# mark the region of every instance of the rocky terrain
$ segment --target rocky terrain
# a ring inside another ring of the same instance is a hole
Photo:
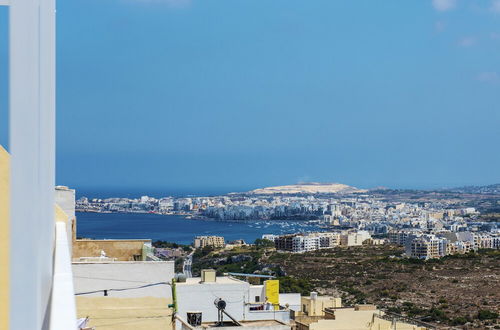
[[[320,293],[338,295],[342,296],[345,304],[366,303],[373,303],[386,310],[443,326],[456,326],[472,329],[483,329],[489,326],[500,328],[497,319],[500,307],[500,250],[486,250],[467,255],[446,257],[438,260],[424,261],[401,258],[402,248],[390,246],[365,246],[357,247],[322,250],[299,255],[278,253],[271,255],[266,262],[278,264],[288,276],[308,279]]]
[[[375,304],[386,311],[406,316],[436,325],[440,329],[499,329],[498,316],[500,309],[500,250],[484,250],[466,255],[451,256],[436,260],[424,261],[413,259],[401,258],[402,248],[390,245],[378,246],[362,246],[322,250],[301,254],[276,252],[265,240],[258,240],[259,246],[242,247],[231,250],[213,250],[208,248],[196,251],[194,257],[193,272],[195,276],[204,268],[215,268],[220,276],[226,272],[259,273],[276,275],[280,281],[280,292],[298,292],[307,296],[313,289],[321,294],[341,296],[346,306],[362,303],[370,303]]]

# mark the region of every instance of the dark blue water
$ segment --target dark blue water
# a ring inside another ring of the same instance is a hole
[[[264,234],[279,234],[314,231],[320,230],[317,223],[302,221],[264,221],[260,220],[250,221],[223,221],[186,219],[180,216],[167,215],[145,214],[101,213],[77,213],[77,237],[82,237],[96,239],[143,239],[162,240],[184,244],[191,244],[195,236],[204,235],[215,235],[222,236],[228,241],[238,239],[243,239],[247,242],[252,243]]]
[[[226,187],[205,189],[201,188],[197,189],[182,189],[178,188],[176,189],[142,188],[126,188],[120,189],[116,188],[104,189],[100,189],[80,187],[71,187],[76,189],[76,197],[101,198],[101,199],[114,197],[133,198],[138,198],[145,195],[152,197],[159,198],[170,196],[177,197],[209,196],[219,196],[234,192],[248,191],[259,187]]]

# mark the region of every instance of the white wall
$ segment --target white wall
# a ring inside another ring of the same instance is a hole
[[[249,302],[252,303],[256,302],[255,299],[256,295],[257,296],[261,297],[259,302],[261,303],[265,301],[265,296],[264,285],[250,285],[249,290]]]
[[[83,295],[86,296],[103,296],[102,290],[119,289],[131,289],[120,291],[108,291],[108,296],[115,297],[148,297],[171,298],[171,288],[169,284],[148,285],[166,282],[170,282],[174,276],[174,261],[162,261],[160,262],[122,262],[94,263],[76,262],[72,264],[74,284],[76,294],[97,291],[99,292]]]
[[[266,311],[250,311],[248,303],[253,301],[256,295],[261,296],[263,300],[265,296],[263,285],[251,285],[246,282],[226,277],[217,277],[218,282],[199,283],[199,278],[189,278],[187,283],[177,283],[176,290],[178,309],[178,314],[182,319],[187,320],[187,312],[202,312],[202,322],[217,322],[218,311],[214,304],[214,300],[218,298],[225,300],[227,304],[226,311],[234,318],[239,321],[277,320],[288,324],[290,320],[290,310]],[[300,310],[300,294],[286,294],[283,299],[298,305]],[[177,322],[177,328],[181,328],[180,322]],[[224,320],[228,320],[228,316],[224,316]]]
[[[300,293],[281,293],[280,295],[279,293],[280,305],[284,307],[287,303],[289,306],[289,308],[295,311],[301,311],[301,297]]]
[[[247,321],[268,320],[277,320],[284,323],[289,323],[290,321],[290,311],[288,310],[270,310],[268,311],[265,310],[261,311],[247,311],[245,316],[245,320]]]
[[[53,263],[55,240],[54,201],[55,169],[55,0],[11,0],[9,4],[9,128],[10,132],[11,174],[10,235],[11,239],[10,258],[10,329],[45,329],[49,327],[50,319],[49,301],[52,289]]]
[[[252,326],[247,324],[245,326],[245,330],[290,330],[292,326],[288,325],[282,325],[278,324],[268,325],[256,325]],[[228,326],[230,327],[217,327],[218,330],[233,330],[236,328],[232,326]],[[184,326],[178,322],[177,327],[176,329],[187,330],[189,330],[189,328],[185,326]]]
[[[176,290],[178,306],[178,314],[185,320],[187,320],[187,311],[202,311],[202,322],[212,322],[217,321],[218,311],[214,304],[215,299],[220,298],[226,301],[227,305],[226,310],[232,317],[239,321],[244,319],[244,305],[248,300],[249,284],[241,281],[235,281],[232,283],[219,283],[185,284],[180,283],[176,285]],[[224,319],[228,319],[226,315]]]

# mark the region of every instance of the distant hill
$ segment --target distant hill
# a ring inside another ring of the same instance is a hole
[[[291,185],[269,187],[257,189],[247,192],[250,194],[264,195],[267,194],[338,194],[361,193],[368,191],[343,184],[337,183],[317,183],[313,182],[311,183],[303,183]]]
[[[500,194],[500,184],[491,184],[493,185],[477,186],[469,186],[461,187],[450,189],[451,191],[464,193],[485,194]]]

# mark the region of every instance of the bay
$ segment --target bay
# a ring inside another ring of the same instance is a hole
[[[228,241],[239,239],[243,239],[248,243],[253,243],[257,238],[261,238],[263,234],[285,234],[301,232],[321,231],[317,223],[304,220],[285,221],[279,220],[266,221],[262,220],[231,221],[187,219],[181,216],[173,215],[144,214],[130,213],[97,213],[77,212],[77,237],[96,239],[144,239],[161,240],[183,244],[191,244],[195,236],[210,235],[222,236]]]

